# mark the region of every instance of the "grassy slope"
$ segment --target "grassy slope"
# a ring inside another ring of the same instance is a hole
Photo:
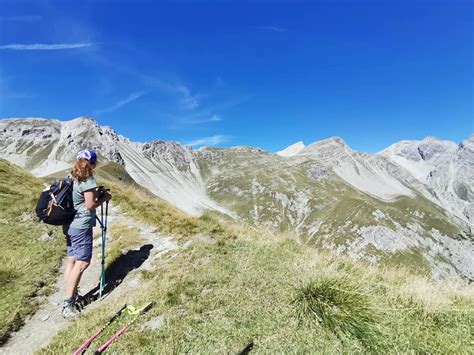
[[[190,247],[165,256],[155,262],[155,273],[143,273],[143,288],[133,290],[113,303],[93,311],[56,336],[43,353],[63,353],[70,352],[107,320],[124,302],[139,305],[154,299],[158,304],[111,347],[115,353],[174,353],[178,352],[233,353],[240,351],[252,340],[255,345],[254,350],[261,352],[325,352],[360,351],[383,352],[411,351],[436,353],[474,352],[474,345],[471,332],[474,319],[474,290],[472,285],[460,284],[435,284],[425,278],[400,270],[371,267],[343,258],[334,258],[302,245],[291,239],[272,236],[243,225],[220,225],[213,217],[191,218],[177,211],[164,202],[141,191],[115,183],[109,183],[114,191],[114,199],[127,214],[159,227],[160,232],[174,234],[180,245],[192,240]],[[102,343],[131,316],[124,316],[93,343],[92,350]],[[141,325],[158,314],[165,318],[164,324],[156,330],[144,330]]]
[[[0,253],[0,344],[6,340],[7,334],[21,325],[26,316],[36,309],[40,298],[50,292],[57,276],[57,270],[64,252],[64,242],[60,228],[39,223],[34,213],[35,204],[40,192],[43,188],[42,181],[12,164],[0,159],[0,243],[2,247]]]

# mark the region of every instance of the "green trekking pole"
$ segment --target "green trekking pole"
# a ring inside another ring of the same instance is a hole
[[[105,220],[104,217],[103,205],[101,205],[101,216],[102,224],[101,222],[102,232],[102,252],[101,269],[100,286],[99,291],[99,295],[100,299],[102,297],[105,285],[105,269],[106,247],[106,241],[107,223],[108,209],[109,201],[106,201],[105,216]]]

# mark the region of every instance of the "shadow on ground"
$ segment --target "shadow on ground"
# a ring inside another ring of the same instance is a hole
[[[138,268],[149,258],[151,249],[153,248],[153,244],[145,244],[137,250],[130,250],[126,253],[122,254],[107,267],[105,275],[105,280],[106,284],[103,293],[103,297],[105,297],[121,284],[127,275],[133,270]],[[84,307],[97,300],[99,297],[100,281],[99,284],[82,297],[81,298],[78,303],[83,307]]]

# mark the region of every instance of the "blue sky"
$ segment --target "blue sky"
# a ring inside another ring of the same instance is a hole
[[[101,124],[107,124],[132,140],[145,141],[154,139],[173,140],[188,144],[225,146],[252,145],[274,152],[302,139],[307,144],[332,136],[340,136],[355,150],[374,152],[402,139],[419,139],[430,135],[458,142],[473,133],[473,2],[453,0],[346,1],[278,2],[263,1],[245,2],[216,1],[212,2],[104,1],[3,1],[0,12],[0,117],[47,117],[65,120],[84,115],[92,116]]]

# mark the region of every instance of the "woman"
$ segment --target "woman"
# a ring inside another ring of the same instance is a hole
[[[73,191],[73,198],[74,208],[78,211],[70,225],[65,228],[67,240],[67,261],[65,271],[65,299],[63,304],[62,313],[63,317],[70,318],[77,316],[79,312],[75,304],[77,293],[77,287],[84,272],[90,264],[92,255],[93,239],[93,227],[95,226],[96,216],[95,209],[105,202],[111,200],[111,195],[108,191],[101,199],[97,200],[97,184],[93,175],[97,160],[97,156],[95,152],[87,149],[83,149],[78,153],[76,162],[71,173],[74,180]]]

